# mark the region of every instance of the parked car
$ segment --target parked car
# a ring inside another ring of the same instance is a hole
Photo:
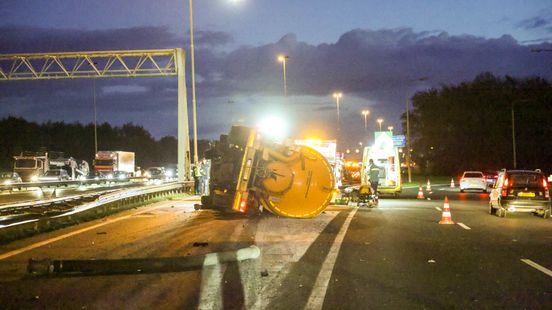
[[[17,172],[0,172],[0,184],[7,185],[22,183],[22,179],[21,178]]]
[[[165,169],[162,167],[151,167],[147,169],[144,174],[144,177],[148,179],[165,179]]]
[[[549,218],[551,213],[551,202],[549,190],[549,184],[546,178],[540,170],[504,170],[499,173],[497,181],[490,194],[489,209],[489,214],[495,214],[500,217],[506,216],[507,212],[532,212],[540,215],[544,218]]]
[[[485,178],[483,172],[479,171],[465,171],[460,181],[460,192],[464,192],[466,190],[480,190],[483,192],[487,192],[487,183]]]
[[[49,170],[40,176],[38,177],[37,181],[41,182],[48,181],[62,181],[69,180],[70,178],[66,170],[62,169],[51,169],[53,170]]]
[[[498,177],[498,171],[490,170],[488,170],[484,172],[484,176],[486,180],[488,187],[492,188],[496,182]]]

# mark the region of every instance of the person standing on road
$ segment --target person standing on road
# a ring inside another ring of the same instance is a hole
[[[369,181],[371,185],[373,193],[375,197],[376,202],[378,198],[378,194],[377,194],[379,179],[380,167],[377,166],[372,159],[369,159],[369,164],[367,168],[369,177]]]
[[[201,172],[200,165],[199,163],[195,163],[194,162],[193,167],[194,186],[196,196],[197,195],[200,194],[200,190],[201,184],[200,185],[201,177]]]

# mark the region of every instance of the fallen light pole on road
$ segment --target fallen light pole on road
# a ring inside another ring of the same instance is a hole
[[[205,266],[209,266],[231,262],[241,261],[255,259],[260,256],[260,249],[256,246],[252,246],[233,251],[229,251],[200,255],[177,257],[142,258],[130,259],[68,260],[55,260],[47,259],[39,260],[29,259],[27,267],[28,273],[39,276],[56,275],[99,275],[122,274],[134,274],[189,271],[194,270],[200,270]]]

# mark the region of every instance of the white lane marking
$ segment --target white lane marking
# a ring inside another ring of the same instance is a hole
[[[99,227],[118,222],[127,219],[136,215],[137,214],[132,214],[114,219],[106,219],[106,221],[95,225],[78,230],[59,236],[36,243],[32,244],[28,246],[5,253],[0,255],[0,260],[1,260],[23,253],[48,244],[56,242],[81,233],[95,229]],[[153,208],[146,211],[150,211],[165,207],[167,206],[165,205]]]
[[[214,309],[224,309],[224,304],[222,290],[223,279],[227,266],[226,264],[221,265],[219,258],[218,253],[208,253],[205,258],[203,266],[198,309],[203,309],[207,310]],[[236,225],[236,227],[227,240],[231,242],[238,239],[243,230],[242,225]],[[240,280],[243,282],[241,278],[241,272],[240,275]]]
[[[439,207],[435,207],[436,210],[441,212],[443,210]]]
[[[471,230],[471,228],[464,224],[459,222],[457,222],[458,225],[467,230]]]
[[[311,292],[308,302],[304,309],[322,309],[322,308],[327,290],[329,284],[336,260],[346,233],[353,217],[358,209],[356,206],[349,214],[336,237],[327,255],[318,275],[312,291]]]
[[[521,259],[521,261],[538,270],[542,272],[551,277],[552,277],[552,270],[550,270],[534,262],[529,259]]]
[[[207,255],[204,261],[204,265],[202,271],[202,275],[200,295],[200,300],[198,309],[223,309],[222,288],[221,284],[226,267],[226,265],[221,266],[216,253],[212,253]],[[214,260],[216,261],[209,261]]]

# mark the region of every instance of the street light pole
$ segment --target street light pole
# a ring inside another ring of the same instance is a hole
[[[377,121],[379,125],[379,131],[382,131],[382,126],[383,120],[382,118],[378,118]]]
[[[340,128],[340,106],[339,101],[340,103],[340,98],[342,97],[342,93],[340,92],[336,93],[334,93],[333,96],[336,100],[337,116],[337,129],[339,132]]]
[[[515,169],[517,168],[516,149],[515,130],[515,120],[514,107],[514,103],[512,100],[511,108],[512,126],[512,138],[513,156],[513,168]]]
[[[289,58],[289,56],[287,55],[282,55],[278,56],[278,61],[282,62],[283,70],[283,74],[284,92],[284,96],[287,96],[287,88],[286,69],[286,63]]]
[[[407,98],[406,103],[406,124],[407,144],[406,161],[408,176],[408,182],[410,183],[412,182],[411,175],[411,154],[410,150],[411,150],[410,140],[409,111],[409,101]]]
[[[368,110],[364,110],[363,109],[362,114],[364,117],[364,126],[366,132],[367,130],[367,117],[370,113],[370,111]]]
[[[189,0],[189,11],[190,33],[190,45],[191,67],[192,91],[192,107],[193,123],[194,145],[194,163],[197,167],[198,161],[198,152],[197,129],[197,124],[196,103],[195,80],[195,69],[194,48],[193,25],[193,7],[192,0]]]

